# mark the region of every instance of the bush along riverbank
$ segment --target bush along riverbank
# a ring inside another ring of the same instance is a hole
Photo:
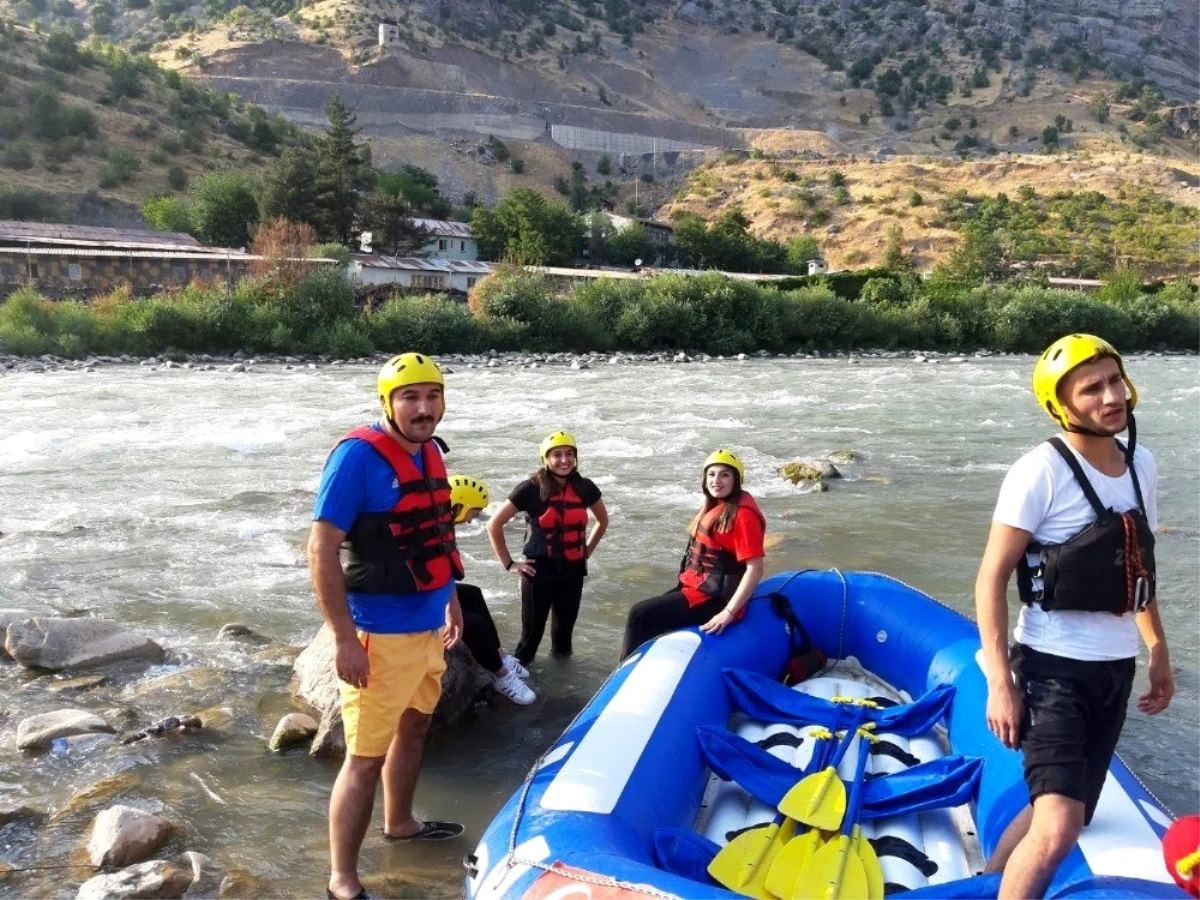
[[[1094,295],[1021,283],[969,285],[935,275],[924,281],[911,274],[868,279],[854,298],[840,296],[826,283],[786,290],[711,273],[699,276],[665,274],[642,280],[595,280],[561,293],[537,273],[505,268],[476,285],[466,306],[435,295],[399,295],[375,307],[360,308],[343,273],[330,267],[287,286],[265,278],[247,278],[232,288],[194,284],[172,294],[140,299],[120,291],[89,302],[46,300],[26,286],[0,304],[0,353],[23,357],[52,355],[76,359],[99,355],[164,356],[182,361],[189,354],[263,353],[348,359],[415,346],[434,354],[498,351],[552,352],[636,352],[683,350],[725,356],[762,351],[781,353],[866,349],[1038,352],[1053,338],[1076,330],[1101,335],[1123,350],[1196,350],[1200,340],[1200,304],[1195,286],[1179,282],[1148,293],[1135,279],[1116,276]]]

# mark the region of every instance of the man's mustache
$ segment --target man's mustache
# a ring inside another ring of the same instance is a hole
[[[434,417],[430,415],[425,415],[416,417],[411,420],[413,424],[418,424],[431,423],[435,421]]]

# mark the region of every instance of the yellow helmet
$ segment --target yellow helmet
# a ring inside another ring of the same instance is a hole
[[[1092,334],[1069,334],[1051,344],[1038,360],[1033,371],[1033,389],[1039,406],[1065,428],[1068,423],[1067,415],[1061,404],[1057,392],[1062,379],[1071,371],[1081,365],[1103,358],[1115,359],[1128,391],[1127,408],[1132,412],[1137,402],[1138,396],[1136,388],[1126,373],[1122,358],[1115,348],[1106,341]]]
[[[732,452],[726,449],[717,449],[710,454],[705,461],[701,471],[706,472],[711,466],[720,464],[730,467],[736,471],[740,482],[744,482],[744,465],[738,456]]]
[[[448,479],[451,490],[451,505],[460,507],[458,514],[455,518],[455,524],[461,524],[466,520],[466,515],[470,509],[483,509],[487,507],[489,500],[489,493],[486,485],[483,481],[466,476],[454,475]]]
[[[545,464],[550,451],[558,447],[571,447],[574,451],[578,459],[578,446],[573,436],[565,431],[559,430],[550,434],[544,438],[540,445],[540,458],[543,464]]]
[[[409,352],[390,358],[380,369],[377,380],[377,387],[381,405],[386,416],[391,417],[390,398],[392,393],[399,388],[415,384],[430,383],[445,386],[443,373],[436,363],[429,357],[419,353]]]

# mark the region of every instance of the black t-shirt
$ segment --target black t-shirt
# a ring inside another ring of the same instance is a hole
[[[507,498],[519,511],[525,514],[526,530],[523,553],[526,558],[544,560],[548,561],[544,537],[537,521],[548,507],[548,503],[541,498],[539,486],[531,479],[526,479],[517,485]],[[589,508],[601,500],[601,491],[593,481],[581,476],[572,482],[575,490],[584,506]],[[586,560],[575,562],[564,560],[555,560],[563,570],[577,567],[586,575]]]

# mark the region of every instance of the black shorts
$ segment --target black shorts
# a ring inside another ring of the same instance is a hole
[[[1060,794],[1084,803],[1086,825],[1092,819],[1125,718],[1135,670],[1135,658],[1110,661],[1082,661],[1046,654],[1017,643],[1011,652],[1012,664],[1023,693],[1024,706],[1021,737],[1025,776],[1031,802],[1043,794]]]

